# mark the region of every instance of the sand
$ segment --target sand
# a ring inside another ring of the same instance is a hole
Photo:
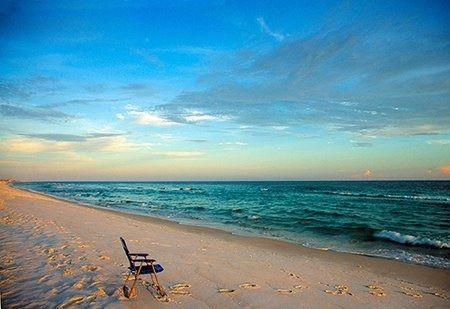
[[[64,307],[72,305],[106,307],[160,308],[229,308],[246,307],[269,308],[329,308],[333,307],[362,308],[388,307],[397,308],[450,307],[450,271],[385,259],[306,248],[277,240],[233,235],[216,229],[189,226],[160,219],[120,213],[76,204],[40,194],[14,188],[2,181],[0,188],[0,288],[3,307]],[[122,295],[121,286],[128,264],[119,242],[119,237],[123,235],[132,251],[147,252],[166,269],[158,277],[168,292],[167,303],[158,299],[146,275],[138,284],[137,297],[128,300]]]

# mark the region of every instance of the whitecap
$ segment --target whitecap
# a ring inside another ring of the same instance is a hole
[[[427,238],[423,237],[419,237],[411,235],[406,235],[393,231],[382,230],[384,231],[375,232],[374,237],[376,238],[383,239],[402,244],[431,247],[442,249],[443,248],[450,248],[450,244],[443,241],[438,240],[434,240]]]
[[[260,216],[254,215],[252,215],[247,218],[251,220],[256,220],[260,219]]]

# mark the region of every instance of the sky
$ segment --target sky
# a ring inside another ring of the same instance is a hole
[[[120,1],[11,1],[0,1],[0,177],[10,177],[21,180],[320,180],[401,179],[450,179],[450,4],[446,1]]]

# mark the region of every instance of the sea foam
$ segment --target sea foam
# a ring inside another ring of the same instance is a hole
[[[383,239],[398,243],[403,244],[418,246],[430,247],[443,249],[444,248],[450,248],[449,244],[445,242],[437,240],[409,235],[405,235],[394,231],[383,230],[375,233],[374,236],[376,238]]]

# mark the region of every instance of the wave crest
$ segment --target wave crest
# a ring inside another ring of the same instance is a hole
[[[445,248],[447,249],[450,248],[450,244],[442,241],[426,238],[409,235],[404,235],[394,231],[390,231],[384,230],[375,233],[374,236],[376,238],[382,239],[390,241],[397,243],[416,246],[429,247],[442,249]]]
[[[349,192],[341,191],[334,191],[330,192],[323,192],[323,194],[332,195],[351,197],[370,198],[388,199],[405,200],[413,200],[429,202],[443,203],[446,204],[450,203],[450,198],[446,196],[436,196],[414,195],[402,195],[382,194],[360,193]]]

